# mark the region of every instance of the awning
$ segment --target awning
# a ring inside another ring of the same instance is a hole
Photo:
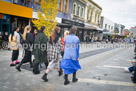
[[[109,30],[105,29],[104,28],[103,32],[109,32]]]
[[[69,28],[73,26],[72,25],[63,23],[57,23],[57,26],[65,28]]]
[[[3,1],[0,0],[0,13],[5,14],[17,16],[29,18],[32,18],[33,9],[31,8],[26,7],[18,5],[11,3],[10,3]]]
[[[95,27],[78,27],[78,29],[86,30],[90,30],[97,31]]]
[[[110,32],[103,32],[104,35],[114,35]]]

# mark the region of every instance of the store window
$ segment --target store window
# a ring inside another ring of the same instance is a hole
[[[105,29],[107,29],[107,24],[105,24]]]
[[[113,30],[113,26],[112,25],[111,30]]]
[[[58,10],[62,11],[62,0],[58,0]]]
[[[109,26],[109,31],[110,29],[110,24]]]
[[[41,0],[35,0],[35,3],[40,4]]]
[[[84,18],[84,8],[82,7],[81,13],[81,17]]]
[[[92,12],[90,12],[90,22],[92,18]]]
[[[77,5],[78,4],[74,3],[73,8],[73,14],[76,15],[76,9]]]
[[[87,16],[88,21],[89,20],[90,14],[90,10],[88,9],[87,13],[88,11]]]
[[[80,16],[80,6],[78,6],[77,13],[78,16]]]
[[[69,0],[63,0],[63,12],[67,13],[68,12]]]

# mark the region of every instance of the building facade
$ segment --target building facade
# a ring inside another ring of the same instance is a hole
[[[120,37],[124,37],[124,33],[125,27],[124,25],[115,23],[114,33],[115,33]]]
[[[72,4],[71,11],[72,9],[71,14],[71,21],[73,21],[75,26],[79,27],[78,28],[77,35],[79,37],[80,41],[85,41],[83,40],[84,38],[84,34],[83,36],[84,32],[84,28],[83,30],[85,23],[84,25],[85,21],[85,12],[87,1],[85,0],[72,0]]]
[[[9,34],[13,31],[14,27],[18,26],[20,29],[22,33],[24,29],[24,25],[25,26],[29,24],[29,19],[33,17],[32,16],[33,9],[29,7],[29,3],[30,2],[26,2],[28,5],[27,7],[26,4],[22,4],[24,3],[20,1],[22,0],[4,0],[0,1],[0,31],[3,35],[5,32],[9,32],[7,33]]]
[[[101,18],[101,25],[100,26],[103,30],[103,39],[109,38],[107,39],[111,40],[111,38],[114,33],[115,23],[109,19],[103,16]]]
[[[77,34],[79,37],[81,41],[85,41],[85,36],[88,35],[91,37],[92,41],[96,39],[96,40],[99,38],[97,38],[100,32],[100,18],[102,10],[102,8],[92,0],[58,0],[58,9],[59,13],[58,13],[56,18],[58,22],[57,26],[60,26],[62,30],[61,35],[63,35],[64,31],[67,30],[68,30],[74,25],[78,27],[78,31]],[[14,27],[17,26],[19,27],[22,33],[23,33],[24,27],[29,24],[32,24],[31,21],[32,18],[38,19],[37,12],[37,8],[40,8],[40,4],[41,0],[2,0],[4,1],[0,1],[0,32],[5,33],[3,32],[7,32],[10,34],[11,31],[13,31]]]
[[[95,41],[100,40],[101,42],[102,38],[102,35],[101,37],[102,33],[102,30],[100,28],[101,15],[102,9],[100,6],[93,1],[91,0],[86,0],[87,2],[85,12],[85,26],[84,37],[84,41],[86,38],[85,39],[86,36],[85,35],[89,35],[92,41]]]
[[[56,17],[57,22],[58,22],[57,26],[61,27],[61,36],[63,36],[65,30],[69,30],[71,26],[72,25],[66,24],[62,21],[67,20],[71,20],[71,7],[72,3],[71,5],[72,1],[73,0],[58,0],[58,11],[59,11]],[[37,12],[37,8],[40,8],[40,3],[39,5],[40,1],[41,0],[37,0],[32,4],[33,10],[33,18],[38,19]]]

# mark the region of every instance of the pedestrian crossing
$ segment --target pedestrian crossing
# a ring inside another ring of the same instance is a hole
[[[132,87],[136,87],[136,84],[130,82],[126,82],[116,81],[102,80],[90,79],[83,78],[79,78],[79,82],[84,82],[98,84],[108,85],[112,85],[125,86]]]

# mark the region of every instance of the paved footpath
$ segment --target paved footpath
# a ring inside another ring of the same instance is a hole
[[[63,84],[63,80],[64,82],[63,76],[58,78],[58,74],[55,69],[53,72],[48,75],[49,81],[48,83],[42,82],[41,78],[45,71],[43,66],[41,73],[42,74],[37,75],[33,75],[30,68],[28,64],[24,65],[22,71],[23,72],[19,72],[14,68],[16,67],[9,67],[10,59],[11,55],[11,51],[4,51],[0,52],[0,91],[136,91],[136,84],[132,83],[130,78],[132,74],[124,72],[123,68],[126,67],[131,66],[131,63],[130,63],[134,56],[133,49],[113,48],[115,49],[105,48],[101,47],[103,48],[95,48],[91,50],[92,49],[84,50],[87,48],[81,48],[82,52],[80,52],[80,56],[83,58],[80,58],[80,63],[82,67],[82,70],[79,70],[77,74],[79,81],[76,83],[72,83],[72,81],[69,85],[65,86]],[[69,79],[71,82],[72,77],[70,74]],[[18,59],[21,59],[21,55],[20,58]]]

